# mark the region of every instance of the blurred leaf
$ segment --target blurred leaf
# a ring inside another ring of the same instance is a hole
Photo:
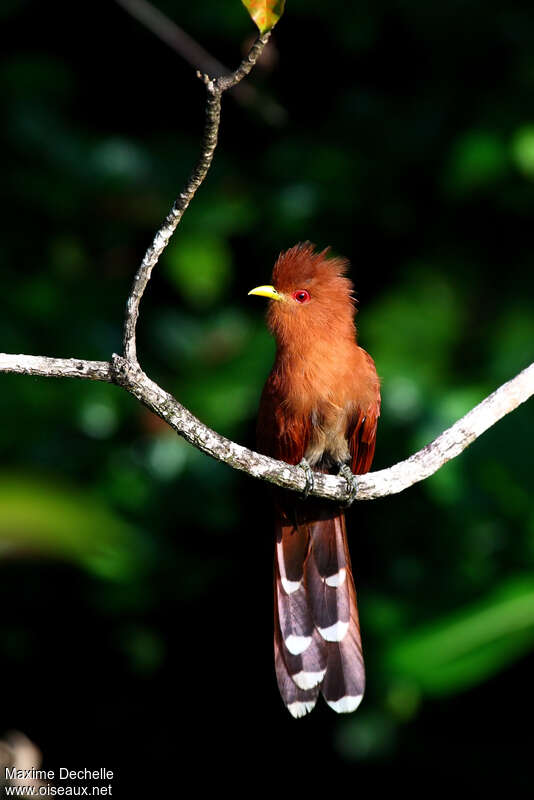
[[[146,475],[142,465],[136,465],[133,461],[130,452],[113,449],[108,460],[106,467],[101,476],[101,491],[104,497],[109,500],[115,505],[121,508],[138,513],[149,504],[151,495],[151,482]]]
[[[383,595],[375,594],[368,594],[365,601],[365,625],[368,630],[388,636],[401,629],[406,625],[405,614],[404,609],[397,599],[390,598]]]
[[[221,192],[220,186],[217,191],[210,194],[207,192],[201,196],[196,196],[194,205],[188,209],[188,215],[184,219],[182,231],[190,231],[204,236],[207,230],[212,234],[224,237],[249,230],[258,219],[258,210],[250,196],[232,191]]]
[[[461,137],[454,148],[448,169],[447,180],[453,189],[467,190],[493,182],[505,172],[508,164],[508,155],[505,145],[497,135],[488,131],[471,131]]]
[[[510,472],[508,465],[503,464],[501,451],[497,450],[492,457],[487,457],[480,463],[477,476],[480,485],[491,495],[496,506],[511,520],[515,518],[520,520],[528,515],[532,508],[532,488],[528,480],[525,486],[521,485],[514,474]]]
[[[163,481],[170,481],[176,478],[185,468],[187,459],[188,452],[191,446],[184,440],[171,431],[165,432],[153,438],[149,445],[146,456],[147,463],[150,470],[155,477]]]
[[[529,650],[534,643],[534,579],[521,577],[507,583],[489,597],[444,619],[438,620],[395,643],[386,654],[387,668],[395,680],[399,678],[411,681],[430,694],[444,694],[454,692],[483,681]]]
[[[212,373],[203,380],[199,380],[195,386],[191,386],[186,394],[187,406],[193,408],[198,416],[209,425],[228,434],[229,428],[248,418],[258,399],[254,386],[251,386],[247,375],[243,374],[240,380],[233,375],[226,376],[221,373],[216,375]]]
[[[381,757],[387,754],[393,748],[395,741],[395,726],[385,713],[367,710],[353,715],[348,715],[339,726],[335,740],[335,746],[342,756],[350,760],[357,760]]]
[[[168,249],[166,262],[168,274],[180,291],[191,304],[198,307],[206,307],[218,300],[229,283],[231,275],[231,257],[229,249],[223,239],[213,235],[196,235],[190,234],[179,237]]]
[[[534,318],[531,305],[524,304],[524,298],[518,298],[513,306],[504,311],[494,327],[492,340],[489,348],[490,358],[488,366],[495,381],[503,382],[508,380],[531,363],[533,358],[534,326]]]
[[[100,141],[94,145],[89,156],[89,163],[91,170],[104,177],[134,180],[144,177],[149,173],[150,159],[147,153],[139,145],[128,139],[115,137]]]
[[[409,377],[405,377],[400,375],[390,377],[387,387],[387,390],[383,399],[385,409],[393,416],[403,422],[412,420],[418,415],[422,408],[422,395],[420,389],[414,381]]]
[[[127,577],[134,566],[141,542],[133,530],[92,494],[62,488],[26,477],[0,476],[0,556],[43,554],[56,558],[71,560],[101,577],[113,579]]]
[[[247,9],[251,17],[257,26],[261,33],[265,33],[273,28],[279,20],[284,12],[285,0],[242,0],[243,4]]]
[[[456,458],[442,466],[439,470],[427,479],[423,485],[424,491],[439,504],[452,506],[459,502],[466,494],[469,490],[469,486],[466,482],[463,466],[460,459]],[[427,444],[435,438],[434,436],[423,436],[419,438]]]
[[[362,345],[373,354],[379,354],[378,371],[384,380],[383,395],[385,408],[391,413],[403,418],[414,414],[421,404],[421,390],[437,389],[447,379],[447,365],[451,355],[451,349],[462,328],[462,305],[461,298],[445,274],[437,274],[434,268],[416,265],[403,283],[391,289],[370,309],[365,309],[365,323],[361,325],[365,335]]]
[[[281,192],[279,198],[279,211],[283,220],[299,220],[309,219],[315,212],[318,205],[318,193],[317,189],[313,184],[307,183],[294,183],[285,187]]]
[[[519,170],[524,173],[527,177],[534,177],[534,125],[530,124],[522,127],[517,130],[512,141],[511,149],[513,158]]]
[[[119,421],[117,411],[113,402],[108,398],[94,401],[90,399],[82,403],[79,414],[79,423],[81,428],[88,436],[98,439],[104,439],[108,437],[116,431]]]

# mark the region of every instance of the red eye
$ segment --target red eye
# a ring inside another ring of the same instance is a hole
[[[312,298],[307,290],[298,290],[293,293],[292,297],[299,303],[305,303],[307,302]]]

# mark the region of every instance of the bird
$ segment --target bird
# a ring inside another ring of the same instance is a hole
[[[354,475],[369,471],[375,450],[377,424],[381,407],[380,383],[372,357],[358,345],[355,322],[356,306],[352,282],[346,276],[350,263],[344,258],[332,255],[330,247],[319,251],[311,242],[303,242],[281,253],[274,266],[271,285],[258,286],[248,293],[269,298],[266,323],[276,342],[276,358],[261,395],[257,420],[257,448],[262,454],[303,468],[307,478],[305,495],[279,489],[274,490],[275,532],[274,583],[274,642],[276,679],[282,699],[292,717],[301,718],[314,709],[320,692],[330,707],[338,713],[350,713],[358,707],[364,694],[365,678],[356,594],[347,540],[344,505],[307,495],[313,481],[313,471],[344,474],[353,489],[356,485]]]

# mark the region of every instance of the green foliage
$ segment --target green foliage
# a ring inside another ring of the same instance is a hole
[[[489,597],[458,610],[455,614],[443,619],[437,619],[420,630],[411,632],[389,648],[386,658],[394,683],[398,679],[415,684],[421,691],[431,694],[449,694],[479,683],[531,649],[534,643],[534,581],[529,577],[519,577],[494,590]]]
[[[450,366],[449,359],[462,328],[462,301],[447,278],[445,264],[441,274],[426,264],[405,267],[401,286],[386,289],[378,305],[365,312],[365,320],[362,325],[367,347],[373,352],[381,352],[380,373],[388,387],[390,381],[411,380],[416,392],[431,392],[434,387],[442,387]]]
[[[534,178],[534,125],[526,125],[519,128],[515,134],[512,143],[512,155],[517,166],[527,177]]]
[[[231,257],[228,247],[223,239],[215,236],[205,236],[201,238],[197,236],[182,236],[170,245],[166,258],[169,276],[187,301],[193,306],[204,307],[213,305],[215,301],[220,301],[223,294],[228,285],[231,274]]]
[[[140,555],[140,541],[136,533],[105,505],[99,498],[87,493],[62,488],[33,478],[2,475],[0,479],[0,538],[4,556],[69,559],[101,577],[110,578],[131,579],[132,569]]]
[[[471,131],[461,137],[454,147],[448,172],[448,180],[454,190],[463,191],[473,190],[493,183],[505,174],[508,163],[508,154],[505,144],[497,134],[489,131]]]

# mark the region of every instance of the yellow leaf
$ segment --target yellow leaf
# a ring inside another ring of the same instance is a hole
[[[285,0],[242,0],[243,4],[247,9],[252,19],[255,23],[261,33],[265,33],[273,28],[283,14],[285,5]]]

